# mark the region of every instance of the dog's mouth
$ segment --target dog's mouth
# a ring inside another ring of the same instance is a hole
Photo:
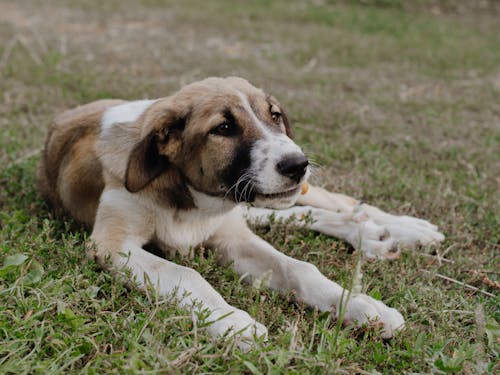
[[[266,194],[257,192],[256,195],[257,197],[265,199],[275,199],[286,198],[291,197],[297,194],[301,188],[302,187],[298,186],[292,189],[280,192]]]

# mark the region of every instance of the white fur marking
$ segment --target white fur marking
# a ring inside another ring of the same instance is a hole
[[[130,228],[140,228],[146,226],[145,222],[153,222],[156,236],[158,241],[171,251],[177,251],[181,254],[185,255],[189,254],[190,250],[204,241],[218,229],[223,219],[235,205],[220,204],[217,208],[208,206],[202,209],[178,211],[175,209],[158,206],[155,202],[150,200],[147,195],[141,192],[131,193],[123,189],[113,189],[104,191],[101,197],[101,205],[108,205],[114,207],[119,207],[121,212],[125,213]],[[199,204],[201,193],[197,193],[195,196]],[[134,215],[128,214],[133,212]]]
[[[132,122],[138,119],[143,112],[153,104],[157,100],[138,100],[140,101],[135,101],[118,105],[110,108],[105,111],[102,117],[101,125],[103,130],[109,129],[113,124],[120,123]]]
[[[239,95],[242,102],[242,104],[244,108],[248,113],[251,117],[252,119],[259,128],[263,133],[265,139],[270,133],[270,132],[262,122],[256,115],[249,103],[248,99],[243,93],[239,92],[238,91],[238,95]]]

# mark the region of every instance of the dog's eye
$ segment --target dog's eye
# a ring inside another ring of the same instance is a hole
[[[271,112],[271,116],[273,121],[277,123],[280,121],[281,117],[281,113],[277,112]]]
[[[276,123],[279,123],[281,119],[282,114],[281,113],[276,105],[270,105],[270,107],[269,112],[270,110],[272,120]]]
[[[232,125],[228,122],[223,122],[217,126],[212,129],[211,128],[210,134],[221,136],[229,136],[233,134],[234,133],[234,129]]]

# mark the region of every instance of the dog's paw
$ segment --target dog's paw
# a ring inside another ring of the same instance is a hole
[[[360,249],[366,258],[393,259],[400,257],[400,252],[396,242],[386,227],[377,224],[372,220],[365,218],[361,220],[355,218],[353,222],[353,227],[349,234],[346,237],[347,241],[353,246]]]
[[[387,229],[391,239],[400,247],[412,250],[420,246],[438,246],[445,238],[443,234],[439,232],[438,227],[424,220],[408,216],[398,216],[386,213],[375,207],[363,204],[362,209],[367,216],[377,224],[382,226]]]
[[[369,218],[361,209],[351,214],[339,214],[329,211],[321,209],[315,209],[313,215],[314,224],[313,229],[328,235],[344,239],[355,248],[361,250],[366,257],[371,258],[396,259],[400,254],[396,242],[391,238],[388,230],[383,226],[379,225]]]
[[[237,309],[233,309],[223,313],[215,314],[215,316],[219,316],[208,327],[210,333],[214,336],[225,336],[230,339],[234,338],[236,344],[241,350],[248,351],[254,344],[256,339],[262,338],[267,339],[268,332],[266,327],[252,318],[247,312]]]
[[[390,338],[394,335],[396,331],[401,330],[404,326],[405,322],[403,316],[395,309],[389,307],[383,303],[365,294],[357,294],[351,296],[344,311],[343,320],[343,325],[350,325],[361,326],[366,324],[381,328],[381,338]],[[336,309],[336,313],[337,319],[340,312],[338,306]]]

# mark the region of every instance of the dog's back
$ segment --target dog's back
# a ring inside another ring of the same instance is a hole
[[[56,212],[66,212],[78,221],[90,227],[93,224],[100,196],[104,187],[102,172],[102,167],[95,148],[100,131],[100,123],[103,112],[108,108],[124,102],[120,100],[99,100],[65,112],[55,118],[49,130],[43,154],[38,171],[38,185],[43,196],[53,207]]]

